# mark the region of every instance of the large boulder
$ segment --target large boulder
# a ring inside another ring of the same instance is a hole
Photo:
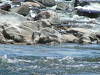
[[[59,18],[59,17],[56,12],[52,11],[53,10],[48,10],[46,11],[42,11],[38,14],[36,15],[34,19],[35,21],[45,19],[50,19],[48,20],[52,23],[51,24],[57,23],[56,22],[60,21]]]
[[[92,30],[91,29],[79,28],[69,28],[66,32],[71,34],[79,38],[79,43],[86,43],[84,44],[90,43],[94,43],[92,42],[97,41],[96,33]]]
[[[5,38],[7,39],[14,40],[16,42],[24,42],[23,35],[22,37],[21,32],[19,28],[17,27],[9,27],[3,26],[3,31],[2,32]]]
[[[44,28],[47,27],[51,27],[51,24],[46,20],[41,20],[37,21],[27,21],[23,22],[20,26],[18,26],[21,30],[21,34],[23,35],[25,40],[27,41],[25,42],[29,41],[32,41],[32,36],[33,32],[35,32],[39,31]]]
[[[96,34],[97,43],[100,44],[100,32],[96,32],[95,34]]]
[[[21,15],[26,16],[28,15],[30,10],[29,6],[25,5],[20,6],[15,8],[12,8],[11,11],[17,13]]]
[[[33,36],[32,36],[34,43],[36,43],[45,44],[54,42],[55,43],[61,43],[62,41],[62,37],[60,33],[55,30],[51,28],[47,28],[49,27],[41,29],[39,32],[33,32]]]
[[[11,5],[9,4],[5,4],[1,6],[0,5],[0,9],[7,11],[10,11],[11,7]]]
[[[63,42],[68,43],[78,43],[79,42],[79,38],[71,34],[64,34],[62,35],[63,39]]]
[[[21,15],[17,14],[18,13],[9,12],[2,10],[0,10],[0,24],[1,22],[4,26],[4,23],[11,25],[18,25],[22,23],[22,22],[28,20],[26,18]]]
[[[86,34],[85,34],[81,36],[79,42],[79,43],[86,44],[91,44],[92,42],[91,38],[90,40],[90,35]]]

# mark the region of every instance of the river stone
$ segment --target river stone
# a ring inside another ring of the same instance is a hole
[[[15,26],[19,25],[24,21],[28,20],[27,19],[21,15],[20,15],[16,13],[4,11],[5,10],[0,10],[0,24],[4,25],[7,24],[12,25],[10,26]]]
[[[51,10],[45,10],[47,11],[42,11],[38,14],[36,15],[34,19],[35,21],[44,19],[48,19],[51,24],[54,24],[60,21],[59,17],[56,12],[55,12]]]
[[[88,34],[85,34],[81,37],[80,38],[79,43],[86,44],[91,44],[92,42]]]
[[[40,6],[41,5],[35,2],[22,2],[21,4],[25,6],[27,6],[38,7],[39,9]]]
[[[63,34],[62,36],[65,43],[78,43],[79,42],[79,38],[71,34]]]
[[[9,28],[5,27],[4,26],[3,34],[6,39],[11,39],[15,41],[16,42],[24,42],[23,36],[19,33],[21,32],[20,29],[17,27],[7,27]]]
[[[57,5],[56,9],[59,10],[67,10],[69,8],[67,4],[64,2],[58,2]]]
[[[56,1],[54,0],[36,0],[38,1],[45,5],[46,6],[50,7],[56,5]]]
[[[1,6],[0,5],[0,9],[7,11],[10,11],[11,7],[11,5],[9,4],[5,4]]]
[[[0,31],[0,43],[6,43],[6,40],[2,33]]]
[[[45,44],[53,42],[57,43],[61,43],[62,41],[62,37],[60,33],[55,30],[51,28],[46,27],[46,28],[41,29],[41,31],[37,33],[35,31],[33,34],[33,40],[35,40],[36,39],[37,43]],[[38,37],[36,37],[36,36],[37,36]],[[38,38],[38,39],[37,40],[37,38]]]
[[[96,32],[95,34],[96,34],[97,43],[100,44],[100,32]]]
[[[15,8],[12,8],[11,11],[19,14],[25,16],[27,16],[30,10],[29,6],[25,5],[20,6]]]
[[[49,12],[45,11],[41,11],[40,13],[35,16],[34,20],[37,21],[35,20],[47,19],[51,17],[49,16],[51,16]]]

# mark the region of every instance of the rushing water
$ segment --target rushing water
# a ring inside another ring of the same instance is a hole
[[[91,44],[89,45],[69,44],[65,44],[50,46],[52,45],[33,45],[29,46],[25,45],[7,45],[1,44],[0,47],[0,75],[100,75],[100,45]]]

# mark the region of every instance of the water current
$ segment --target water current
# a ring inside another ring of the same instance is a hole
[[[1,44],[0,47],[0,75],[100,75],[100,45],[91,44],[87,45],[71,44],[67,44],[51,45],[29,45],[31,46],[23,45],[7,45]]]

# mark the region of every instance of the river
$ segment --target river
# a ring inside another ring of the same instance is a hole
[[[92,44],[85,45],[75,44],[67,44],[51,45],[10,45],[0,44],[0,75],[100,75],[100,45]]]

